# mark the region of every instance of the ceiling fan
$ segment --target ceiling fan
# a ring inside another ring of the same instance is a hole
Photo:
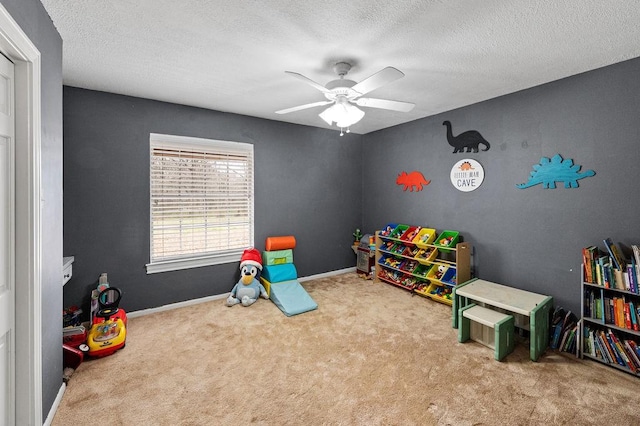
[[[351,68],[351,64],[344,62],[339,62],[334,65],[334,70],[339,77],[323,86],[299,73],[288,71],[286,73],[305,82],[323,93],[327,100],[315,102],[277,111],[276,114],[284,114],[319,106],[333,104],[318,115],[331,126],[335,122],[336,126],[340,128],[342,137],[345,128],[349,133],[349,127],[362,119],[365,113],[356,106],[384,109],[403,112],[409,112],[416,105],[412,103],[374,98],[367,98],[362,96],[384,85],[403,77],[404,73],[392,67],[387,67],[358,83],[345,77]]]

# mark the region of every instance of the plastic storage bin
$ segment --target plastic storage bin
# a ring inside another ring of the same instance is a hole
[[[447,304],[452,304],[452,293],[451,289],[446,287],[440,286],[434,283],[432,283],[427,290],[428,296],[432,298],[443,302]]]
[[[420,263],[427,265],[431,265],[430,261],[431,262],[436,258],[439,250],[433,247],[430,247],[426,249],[419,249],[422,251],[418,251],[418,252],[415,257]]]
[[[427,275],[427,279],[441,281],[445,274],[446,274],[448,267],[444,265],[442,265],[434,264],[431,269]]]
[[[418,253],[421,249],[415,246],[406,246],[402,254],[405,256],[415,258]]]
[[[416,236],[412,242],[420,248],[426,249],[435,239],[437,233],[435,229],[429,228],[422,228]]]
[[[413,274],[419,276],[423,278],[427,278],[426,277],[432,266],[432,265],[428,264],[430,265],[419,264],[417,268],[413,271]]]
[[[456,285],[456,268],[454,267],[448,267],[448,268],[445,273],[441,279],[442,283],[448,284],[454,286]]]
[[[402,241],[406,244],[413,244],[413,241],[422,228],[418,226],[411,226],[400,236],[400,240]]]
[[[416,260],[409,259],[405,259],[407,260],[403,261],[400,267],[401,270],[409,273],[413,273],[416,268],[420,265]]]
[[[389,238],[398,239],[406,232],[409,227],[410,226],[406,225],[400,224],[401,225],[397,225],[395,229],[390,233]]]
[[[386,267],[390,267],[395,269],[399,269],[402,263],[402,260],[393,256],[384,256],[379,259],[379,264],[384,266]]]
[[[444,230],[435,240],[434,245],[438,246],[442,252],[448,252],[452,251],[445,248],[455,247],[458,241],[459,237],[459,232],[455,231]]]
[[[379,233],[379,236],[384,237],[389,237],[390,235],[397,226],[397,224],[389,223],[391,224],[387,224]]]

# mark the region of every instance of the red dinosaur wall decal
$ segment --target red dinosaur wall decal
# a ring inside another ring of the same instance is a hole
[[[412,193],[416,187],[416,191],[423,191],[423,185],[429,185],[431,181],[424,178],[423,174],[417,171],[413,171],[409,173],[402,171],[398,176],[396,180],[396,185],[404,185],[403,189],[405,192],[408,188]]]

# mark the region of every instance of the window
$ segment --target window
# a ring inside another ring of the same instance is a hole
[[[151,230],[150,253],[150,262],[147,266],[147,274],[237,261],[245,248],[253,245],[254,218],[253,203],[253,144],[154,134],[150,134],[150,226]]]

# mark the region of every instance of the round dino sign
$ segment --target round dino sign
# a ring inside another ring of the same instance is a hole
[[[452,167],[450,175],[451,182],[455,188],[459,190],[459,191],[468,192],[475,190],[481,185],[484,179],[484,171],[482,165],[474,159],[464,159],[459,161]]]

